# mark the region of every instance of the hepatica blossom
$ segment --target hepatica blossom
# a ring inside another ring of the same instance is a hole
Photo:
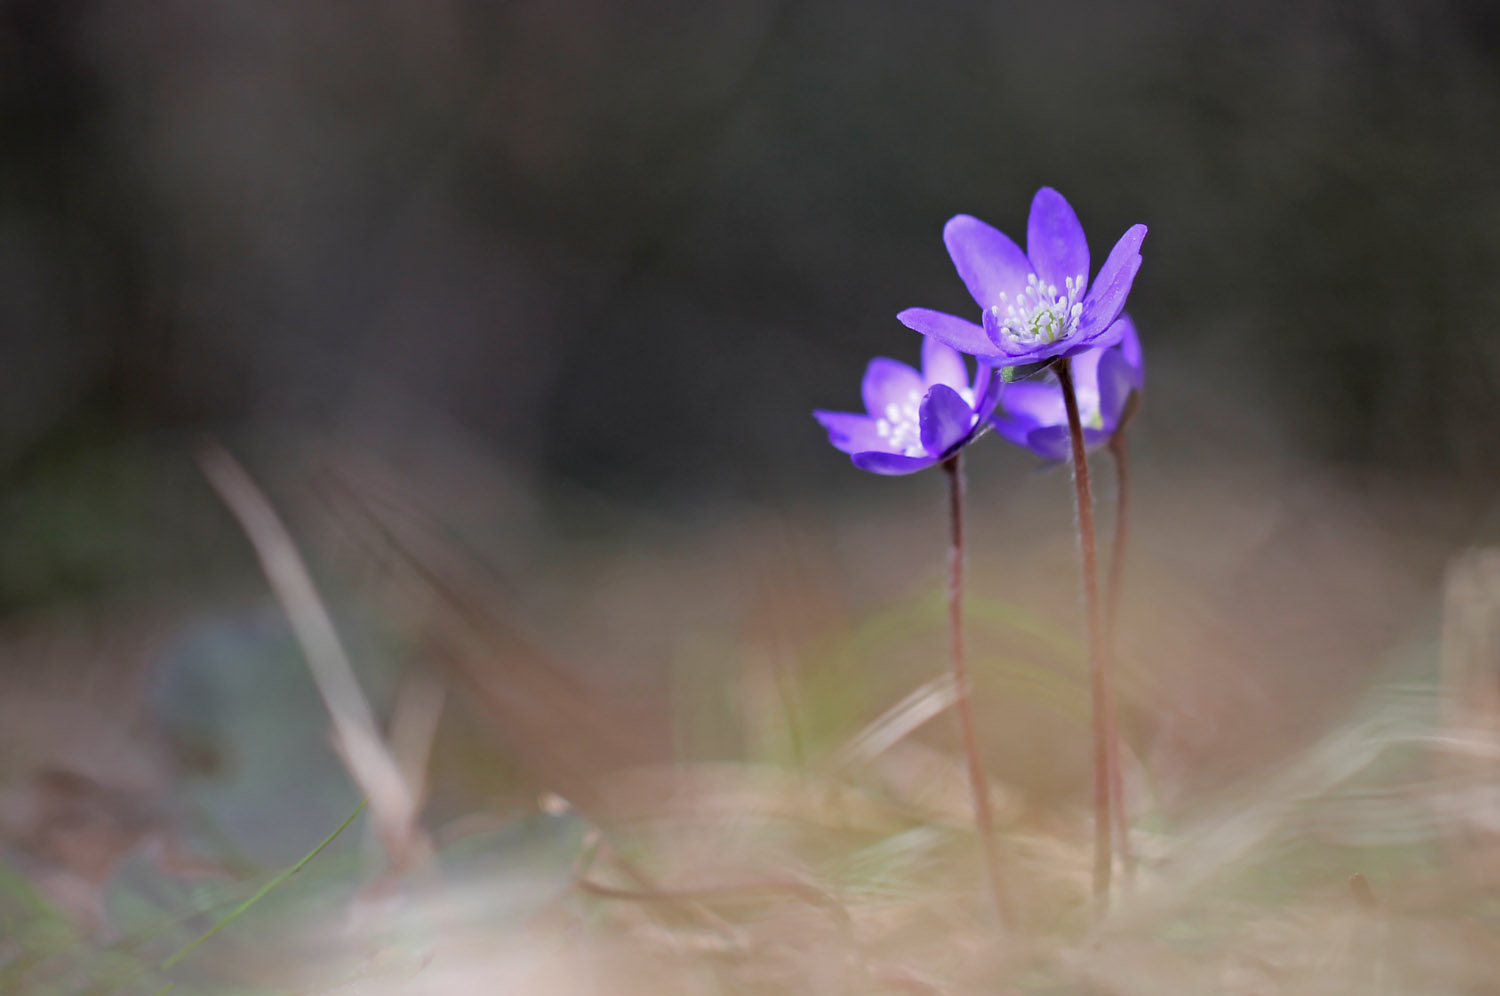
[[[1107,443],[1120,426],[1132,393],[1143,388],[1144,358],[1136,329],[1128,316],[1120,316],[1108,337],[1118,339],[1118,345],[1081,351],[1071,362],[1086,449],[1092,450]],[[1008,385],[991,421],[997,434],[1016,445],[1027,448],[1047,460],[1063,461],[1069,458],[1070,446],[1068,423],[1061,386],[1047,373],[1047,380],[1021,381]]]
[[[831,445],[850,455],[854,464],[869,472],[896,476],[922,470],[950,457],[975,438],[995,408],[1003,387],[1001,378],[982,362],[971,385],[965,359],[959,351],[929,336],[923,342],[921,373],[904,363],[881,356],[869,362],[861,389],[868,414],[816,410],[813,415],[828,432]]]
[[[1142,262],[1139,250],[1147,230],[1145,225],[1135,224],[1119,239],[1091,284],[1088,279],[1090,259],[1083,227],[1067,201],[1054,188],[1041,188],[1033,199],[1028,222],[1026,253],[998,229],[967,215],[957,215],[944,226],[944,241],[960,277],[981,310],[981,323],[925,308],[909,308],[897,316],[903,324],[994,366],[1016,366],[1080,354],[1088,349],[1112,346],[1118,339],[1117,320]]]

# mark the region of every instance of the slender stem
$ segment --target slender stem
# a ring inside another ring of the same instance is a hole
[[[1111,680],[1117,669],[1117,629],[1118,609],[1128,537],[1129,481],[1129,462],[1125,428],[1123,424],[1112,436],[1109,445],[1117,476],[1114,535],[1105,598],[1106,643],[1110,659]],[[1107,734],[1111,761],[1109,776],[1116,840],[1127,885],[1135,879],[1135,860],[1129,836],[1129,817],[1125,801],[1113,679],[1106,683],[1108,730]]]
[[[1111,729],[1109,680],[1100,607],[1095,530],[1089,472],[1080,415],[1070,367],[1070,360],[1062,357],[1053,368],[1062,388],[1070,432],[1081,556],[1091,678],[1095,831],[1093,883],[1095,896],[1107,899],[1112,875],[1111,825],[1110,812]]]
[[[1009,924],[1009,914],[1000,869],[1000,861],[996,841],[989,786],[980,758],[971,703],[971,687],[965,660],[963,630],[964,480],[960,454],[956,454],[941,464],[949,479],[951,524],[950,575],[948,595],[951,636],[951,661],[955,687],[956,707],[963,750],[966,758],[976,819],[993,900],[997,914],[1003,924]]]

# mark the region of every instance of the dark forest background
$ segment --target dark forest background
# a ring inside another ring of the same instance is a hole
[[[1148,447],[1158,460],[1188,460],[1251,445],[1352,473],[1486,493],[1500,470],[1500,279],[1500,9],[1487,2],[1291,2],[828,3],[391,0],[368,2],[9,0],[0,5],[0,488],[10,509],[1,545],[10,605],[91,581],[55,566],[74,529],[56,469],[105,448],[273,425],[296,434],[461,436],[540,490],[587,494],[612,507],[680,508],[718,497],[777,502],[872,494],[870,483],[829,450],[808,409],[855,406],[862,363],[877,352],[914,360],[919,342],[893,318],[903,306],[969,307],[939,240],[943,220],[962,210],[1020,235],[1032,191],[1047,183],[1068,195],[1086,225],[1096,262],[1131,222],[1151,226],[1131,308],[1152,355]],[[93,499],[119,500],[130,484],[109,476],[72,481]]]

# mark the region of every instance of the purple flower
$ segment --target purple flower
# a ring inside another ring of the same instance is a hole
[[[868,415],[818,410],[813,413],[836,448],[851,455],[854,464],[864,470],[885,475],[902,475],[925,469],[949,457],[974,439],[994,410],[1004,385],[988,365],[981,363],[971,386],[965,358],[956,350],[929,336],[923,342],[921,374],[906,363],[882,357],[870,361],[861,388]]]
[[[1139,250],[1148,229],[1143,225],[1132,226],[1115,245],[1092,284],[1088,282],[1089,252],[1083,228],[1068,202],[1053,188],[1041,188],[1033,199],[1028,224],[1026,254],[1001,231],[966,214],[953,217],[944,228],[944,240],[958,273],[982,311],[982,326],[950,314],[922,308],[910,308],[897,315],[902,324],[995,366],[1019,366],[1114,344],[1115,320],[1124,305],[1141,262]]]
[[[1119,341],[1116,346],[1086,350],[1072,359],[1072,370],[1086,449],[1092,450],[1108,442],[1122,422],[1131,394],[1144,386],[1144,360],[1137,332],[1129,317],[1122,315],[1114,324],[1110,337]],[[1020,381],[1008,385],[991,421],[996,433],[1014,444],[1031,450],[1046,460],[1068,460],[1070,447],[1068,424],[1061,388],[1049,372],[1046,380]]]

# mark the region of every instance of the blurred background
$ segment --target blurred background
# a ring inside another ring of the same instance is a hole
[[[1020,235],[1032,191],[1053,184],[1076,205],[1098,258],[1136,220],[1152,227],[1134,312],[1179,406],[1153,430],[1155,448],[1216,450],[1251,423],[1289,454],[1354,469],[1482,482],[1500,458],[1488,410],[1496,394],[1498,23],[1489,3],[1069,4],[1043,12],[983,4],[566,3],[164,4],[10,1],[3,13],[3,439],[7,484],[71,447],[186,428],[282,420],[309,428],[401,432],[418,413],[447,422],[527,479],[654,507],[712,497],[777,501],[874,488],[829,458],[805,410],[851,403],[868,354],[916,354],[893,314],[910,304],[967,308],[939,239],[943,220],[963,210]]]
[[[383,721],[410,670],[430,668],[473,692],[446,712],[434,756],[433,810],[447,819],[536,791],[585,796],[597,773],[640,762],[816,755],[943,668],[941,481],[864,476],[828,446],[811,408],[857,409],[862,366],[877,353],[915,362],[920,342],[893,317],[914,304],[967,314],[971,305],[941,245],[942,222],[965,211],[1021,237],[1033,191],[1055,185],[1079,212],[1097,262],[1131,223],[1151,226],[1130,307],[1149,356],[1146,404],[1133,432],[1136,519],[1121,634],[1128,729],[1160,806],[1192,804],[1317,740],[1386,667],[1410,665],[1435,682],[1445,571],[1462,551],[1500,539],[1500,279],[1500,8],[1480,0],[1218,4],[1173,0],[1013,4],[375,0],[371,2],[0,0],[0,617],[9,719],[0,753],[12,790],[93,794],[194,826],[193,850],[257,867],[298,856],[354,805],[314,689],[247,545],[194,464],[204,433],[238,453],[287,517],[331,603]],[[1067,479],[990,439],[970,453],[975,622],[986,745],[1000,780],[1035,805],[1081,801],[1086,778],[1074,685],[1047,686],[1054,659],[1079,660]],[[135,833],[99,861],[51,853],[48,805],[27,794],[9,833],[88,909]],[[1483,618],[1494,591],[1464,588]],[[1105,522],[1114,480],[1100,460]]]

